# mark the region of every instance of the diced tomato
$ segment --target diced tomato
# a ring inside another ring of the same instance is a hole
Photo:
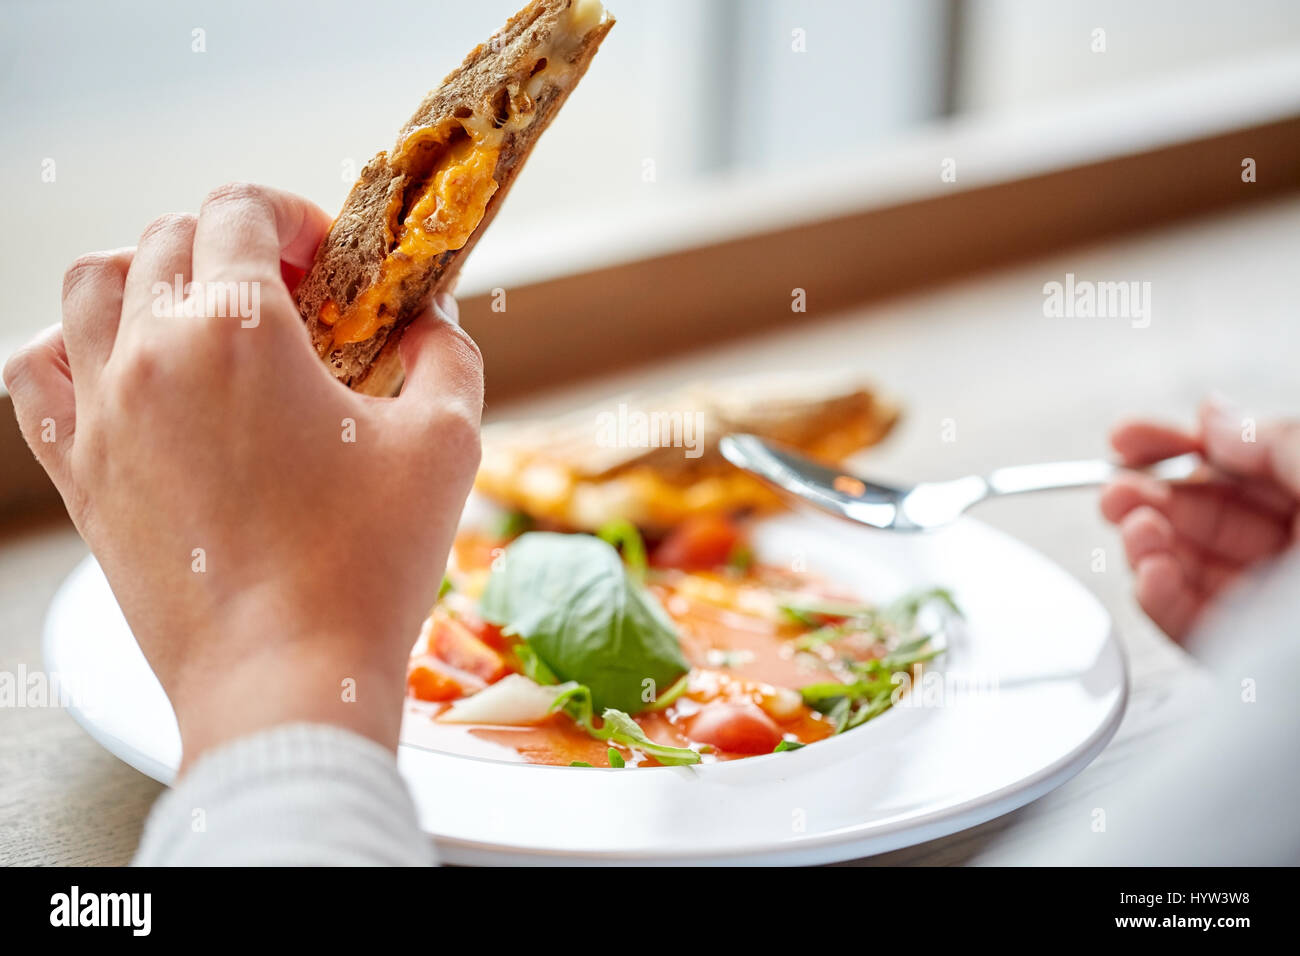
[[[672,531],[653,552],[650,562],[655,566],[677,568],[685,570],[704,570],[725,565],[741,541],[741,532],[736,523],[726,517],[714,515],[701,515],[689,519]]]
[[[770,753],[782,739],[781,732],[773,720],[753,703],[715,703],[704,706],[691,722],[688,730],[691,740],[712,745],[723,751],[744,754]]]
[[[436,702],[454,700],[481,689],[481,684],[458,677],[452,674],[434,658],[425,656],[414,660],[408,672],[408,686],[410,695],[420,700]]]
[[[500,654],[477,637],[459,620],[440,614],[434,615],[428,647],[431,653],[456,669],[467,672],[489,683],[495,682],[511,671]]]
[[[516,641],[505,637],[500,626],[488,622],[482,619],[476,614],[471,611],[458,613],[457,617],[474,636],[490,647],[500,651],[508,650]]]
[[[466,532],[456,538],[454,545],[457,566],[466,571],[484,570],[490,567],[496,554],[508,543],[498,537]]]
[[[449,618],[460,622],[472,635],[491,647],[501,651],[508,650],[516,641],[503,636],[501,627],[486,621],[479,615],[477,602],[464,593],[452,590],[442,598],[432,614],[433,620],[438,621]]]

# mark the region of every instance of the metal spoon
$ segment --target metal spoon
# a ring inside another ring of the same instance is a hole
[[[878,529],[897,531],[928,531],[953,522],[972,505],[992,497],[1036,491],[1102,485],[1123,468],[1102,459],[1002,467],[986,475],[973,475],[945,481],[923,482],[905,488],[885,485],[819,464],[786,447],[751,434],[729,434],[720,440],[721,453],[729,462],[761,478],[778,488],[834,515]],[[1198,455],[1188,454],[1163,460],[1143,470],[1161,479],[1180,480],[1189,477],[1202,463]]]

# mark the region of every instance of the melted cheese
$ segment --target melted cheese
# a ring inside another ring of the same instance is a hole
[[[401,227],[393,250],[382,263],[379,278],[356,298],[342,315],[333,301],[325,303],[320,316],[322,322],[333,327],[334,346],[367,340],[396,319],[404,282],[444,252],[462,248],[484,217],[486,208],[498,185],[493,177],[500,147],[486,143],[481,137],[472,137],[453,144],[438,161],[423,190],[412,205]]]
[[[571,57],[588,33],[607,18],[599,0],[573,0],[558,31],[538,50],[538,64],[546,60],[545,66],[529,79],[525,89],[512,91],[510,115],[503,122],[479,112],[442,127],[416,131],[402,143],[392,161],[400,167],[407,166],[415,151],[432,147],[445,149],[402,223],[397,226],[395,245],[381,264],[379,278],[362,292],[345,311],[329,299],[320,308],[319,321],[332,328],[332,347],[368,340],[398,318],[405,285],[411,277],[424,273],[432,260],[445,252],[462,248],[482,221],[498,185],[494,177],[502,143],[507,133],[518,133],[531,124],[535,116],[534,102],[546,84],[567,85],[572,73]],[[449,135],[460,127],[469,136],[445,148]]]
[[[516,468],[495,469],[490,465],[491,448],[484,451],[487,465],[479,470],[475,485],[480,494],[518,509],[538,519],[573,528],[594,530],[619,517],[645,528],[670,528],[692,516],[750,510],[766,511],[779,507],[780,498],[757,479],[738,471],[706,476],[683,484],[669,480],[650,467],[637,467],[602,480],[585,480],[558,463],[538,459]]]

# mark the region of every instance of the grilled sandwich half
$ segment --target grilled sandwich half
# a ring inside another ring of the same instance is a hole
[[[294,295],[317,351],[336,377],[355,390],[374,395],[392,395],[400,387],[402,375],[397,348],[403,330],[438,291],[450,290],[461,263],[491,221],[536,142],[583,75],[614,21],[597,0],[533,0],[486,43],[478,46],[422,103],[401,131],[392,152],[381,152],[366,165]]]

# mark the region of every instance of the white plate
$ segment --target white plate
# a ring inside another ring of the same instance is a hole
[[[912,706],[899,706],[856,730],[796,751],[698,767],[619,770],[547,767],[448,754],[405,743],[398,762],[444,861],[463,863],[819,863],[861,857],[933,839],[981,823],[1030,802],[1077,774],[1110,740],[1122,716],[1128,688],[1125,667],[1107,612],[1077,581],[1028,547],[969,518],[933,535],[907,536],[868,531],[817,516],[789,514],[761,523],[755,549],[765,562],[805,566],[869,599],[884,600],[916,587],[948,586],[967,615],[941,665],[947,681],[914,689]],[[181,747],[170,705],[136,645],[97,564],[89,558],[66,581],[49,609],[44,640],[46,667],[77,688],[70,711],[92,736],[122,760],[162,782],[173,778]]]

